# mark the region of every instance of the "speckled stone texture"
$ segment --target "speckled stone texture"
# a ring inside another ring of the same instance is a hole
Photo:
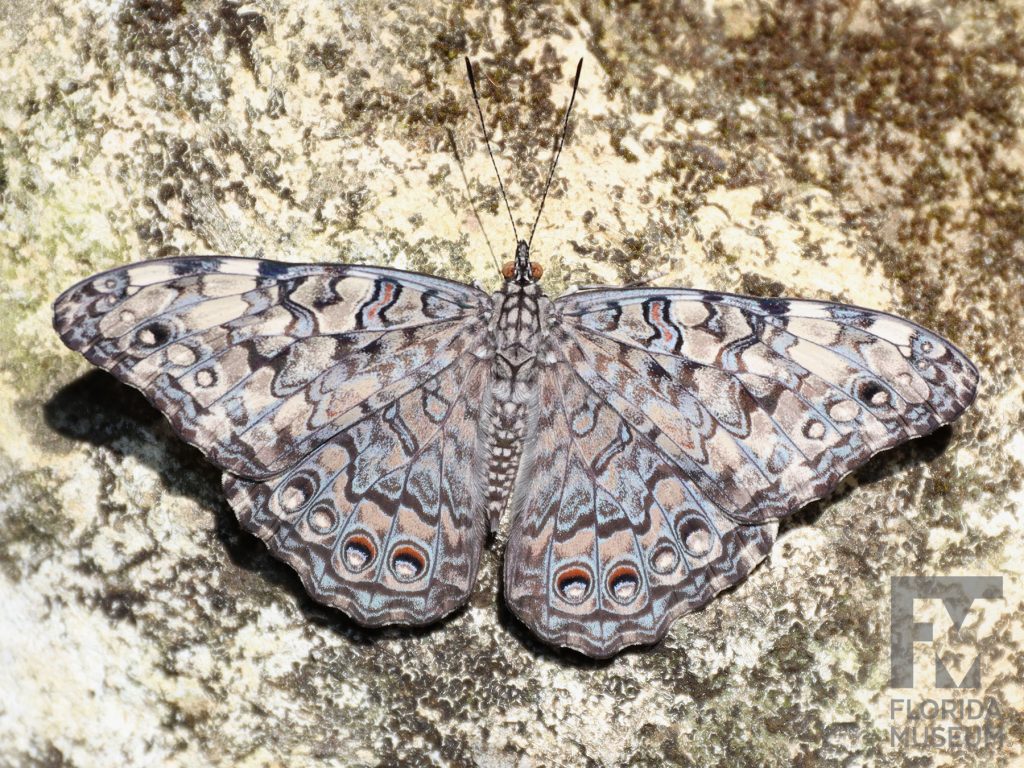
[[[738,0],[627,4],[299,2],[5,0],[0,13],[0,764],[7,766],[549,765],[826,766],[1020,766],[1024,757],[1024,620],[1022,616],[1024,409],[1024,8],[1014,0],[794,2]],[[743,584],[676,624],[663,644],[598,664],[539,645],[502,607],[498,592],[502,541],[487,552],[470,606],[428,631],[366,631],[306,598],[296,576],[239,528],[221,495],[218,475],[137,395],[62,347],[50,326],[50,303],[61,289],[96,271],[135,260],[192,252],[378,263],[497,284],[484,231],[502,261],[511,254],[513,239],[479,135],[460,57],[478,60],[480,88],[521,230],[532,220],[576,59],[586,57],[574,125],[534,247],[552,293],[571,283],[623,283],[656,276],[661,284],[840,300],[904,314],[953,339],[978,363],[983,379],[977,403],[955,426],[878,458],[788,525],[770,558]],[[889,689],[889,577],[920,574],[1004,576],[1004,601],[979,601],[959,637],[936,601],[919,605],[952,669],[963,671],[981,650],[981,689],[936,690],[929,645],[917,646],[917,688]],[[894,700],[986,700],[1004,737],[979,749],[893,742]],[[458,146],[485,228],[473,218],[448,132]]]

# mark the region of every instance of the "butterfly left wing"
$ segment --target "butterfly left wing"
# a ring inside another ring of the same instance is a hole
[[[350,265],[298,265],[228,257],[185,257],[128,265],[87,279],[62,294],[54,304],[54,326],[66,344],[141,392],[166,415],[175,431],[223,470],[228,495],[242,525],[265,540],[273,553],[294,566],[313,598],[340,607],[362,623],[425,623],[449,612],[466,600],[474,580],[485,535],[477,485],[477,411],[486,387],[487,295],[473,287],[400,270]]]
[[[607,656],[630,644],[653,642],[662,636],[673,618],[702,604],[722,588],[741,579],[772,546],[776,520],[827,494],[841,478],[879,451],[956,419],[974,398],[978,371],[951,343],[913,323],[881,312],[822,302],[756,299],[690,290],[588,291],[560,298],[540,362],[539,383],[513,508],[514,523],[506,553],[505,590],[512,610],[544,638],[595,656]]]

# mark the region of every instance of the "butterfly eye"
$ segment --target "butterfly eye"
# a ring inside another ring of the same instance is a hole
[[[608,578],[608,591],[614,600],[623,604],[628,604],[636,598],[640,591],[640,576],[636,568],[630,565],[620,565],[612,570]]]
[[[515,264],[511,261],[507,261],[502,267],[502,274],[505,280],[509,280],[513,279],[515,274]]]
[[[531,275],[533,280],[537,280],[541,279],[544,271],[543,266],[537,263],[531,263]]]
[[[391,559],[391,569],[393,573],[400,581],[409,582],[416,580],[425,572],[427,563],[426,557],[419,549],[409,545],[402,545],[394,548]]]
[[[581,567],[570,567],[559,574],[555,580],[557,590],[562,599],[572,604],[578,604],[584,601],[591,591],[592,579],[589,573]]]
[[[376,549],[372,542],[367,536],[360,534],[353,534],[346,541],[343,547],[343,557],[345,566],[352,572],[362,571],[372,563],[376,555]]]

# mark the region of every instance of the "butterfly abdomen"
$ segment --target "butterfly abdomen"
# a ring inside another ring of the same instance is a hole
[[[503,403],[497,405],[492,416],[489,434],[486,485],[486,506],[490,530],[496,530],[517,475],[522,451],[522,439],[525,432],[525,406],[513,403]]]

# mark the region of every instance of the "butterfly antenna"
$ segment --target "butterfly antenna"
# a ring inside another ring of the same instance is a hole
[[[477,91],[474,73],[471,62],[468,56],[465,58],[468,77],[471,87],[472,93],[477,110],[486,146],[496,174],[503,199],[512,225],[515,238],[517,242],[519,240],[514,219],[509,204],[503,183],[489,141],[489,137],[484,118]]]
[[[549,189],[550,188],[567,132],[570,116],[580,79],[583,61],[582,57],[578,63],[575,75],[572,92],[565,114],[563,127],[551,165],[542,197],[535,220],[531,229],[528,245],[532,245],[533,236],[540,219]]]
[[[447,133],[451,146],[452,151],[458,165],[466,191],[468,201],[475,217],[480,227],[489,251],[496,267],[496,271],[500,274],[501,268],[475,204],[463,163],[456,144],[455,138],[450,128],[448,128]]]

